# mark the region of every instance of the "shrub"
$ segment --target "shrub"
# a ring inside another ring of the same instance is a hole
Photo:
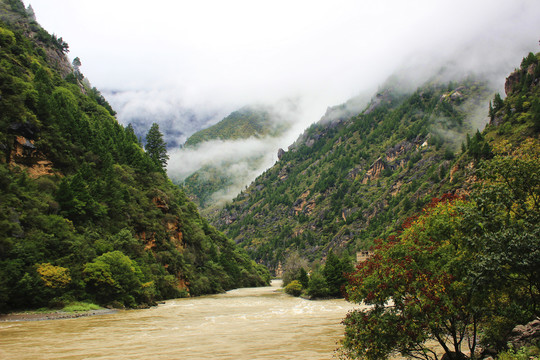
[[[300,296],[302,292],[302,284],[297,280],[293,280],[286,286],[285,287],[285,292],[290,295],[295,296]]]

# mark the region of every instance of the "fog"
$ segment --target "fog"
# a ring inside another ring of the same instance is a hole
[[[304,131],[304,122],[299,119],[300,116],[308,116],[312,118],[321,117],[318,112],[310,113],[310,109],[316,108],[310,103],[297,99],[293,101],[280,101],[264,108],[269,110],[270,119],[276,123],[287,123],[291,126],[278,136],[252,137],[240,140],[215,140],[203,142],[193,147],[169,149],[169,159],[168,174],[175,182],[180,183],[187,177],[203,167],[210,165],[219,171],[221,175],[232,180],[232,184],[228,188],[213,195],[214,200],[221,204],[232,199],[266,169],[278,160],[277,152],[280,148],[285,149],[296,140],[299,134]]]
[[[297,138],[301,131],[321,118],[329,106],[344,103],[351,97],[375,90],[391,75],[397,73],[403,86],[414,87],[444,67],[449,78],[470,73],[479,74],[489,79],[497,91],[503,93],[504,79],[529,51],[538,52],[540,0],[456,0],[451,2],[434,0],[382,0],[284,1],[214,0],[184,1],[164,0],[153,2],[138,0],[24,0],[35,9],[38,22],[50,32],[63,37],[70,45],[70,57],[81,57],[81,71],[105,96],[118,113],[118,120],[124,124],[133,123],[138,134],[144,135],[152,122],[158,122],[168,144],[171,157],[168,170],[171,177],[180,178],[206,160],[230,154],[238,159],[258,153],[265,156],[265,168],[273,163],[278,147],[285,148]],[[300,103],[295,113],[290,115],[292,130],[279,139],[249,140],[235,143],[217,142],[206,144],[196,151],[179,150],[179,146],[194,132],[215,123],[231,112],[249,104],[275,104],[284,99],[294,99]]]

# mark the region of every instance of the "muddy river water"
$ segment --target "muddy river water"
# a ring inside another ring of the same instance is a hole
[[[330,300],[312,301],[291,297],[278,291],[281,282],[274,280],[271,287],[239,289],[222,294],[195,298],[171,300],[154,308],[143,310],[121,311],[115,314],[69,319],[44,321],[0,322],[0,359],[251,359],[331,359],[344,329],[340,323],[347,312],[357,306],[342,300]]]

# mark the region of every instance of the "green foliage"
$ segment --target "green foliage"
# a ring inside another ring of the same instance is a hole
[[[484,138],[482,134],[477,130],[476,134],[472,138],[467,134],[466,148],[471,156],[476,160],[483,159],[488,159],[492,156],[492,152],[489,144]]]
[[[92,303],[82,302],[75,301],[68,304],[62,308],[62,311],[69,312],[81,312],[101,309],[102,308],[98,305]]]
[[[292,281],[286,285],[284,289],[287,294],[297,297],[301,295],[303,287],[299,280],[294,280]]]
[[[240,180],[251,176],[247,172],[258,169],[262,166],[264,158],[262,154],[252,156],[248,159],[242,159],[249,170],[237,171],[233,173],[229,170],[237,166],[238,159],[230,159],[219,164],[206,164],[182,181],[183,188],[190,198],[194,200],[204,213],[210,213],[222,208],[222,196],[238,186]],[[216,124],[193,134],[185,143],[185,147],[195,147],[204,142],[215,140],[234,140],[247,139],[251,137],[279,136],[289,127],[285,122],[280,122],[276,115],[272,113],[270,108],[259,106],[249,106],[232,113]]]
[[[303,268],[301,268],[298,276],[298,280],[304,289],[308,287],[309,282],[309,278],[307,273],[305,269]]]
[[[347,287],[349,300],[373,306],[367,309],[351,312],[345,320],[346,333],[343,343],[345,353],[355,358],[383,359],[394,353],[421,358],[437,358],[427,344],[429,340],[437,341],[450,358],[461,358],[465,339],[472,355],[479,340],[486,346],[502,349],[506,346],[506,339],[516,325],[526,323],[539,315],[540,270],[540,206],[540,147],[537,139],[529,139],[516,149],[503,142],[495,148],[495,157],[482,162],[477,170],[478,182],[468,200],[457,200],[447,197],[432,202],[417,218],[405,223],[404,230],[398,235],[380,241],[373,256],[358,266]]]
[[[329,297],[330,293],[325,277],[320,272],[316,271],[311,274],[306,292],[307,295],[312,298],[325,298]]]
[[[46,54],[58,48],[61,39],[49,35],[35,23],[30,24],[34,36],[28,39],[21,29],[27,20],[18,16],[15,24],[0,23],[0,133],[0,312],[22,308],[33,308],[91,299],[105,305],[112,303],[136,306],[168,298],[219,292],[241,286],[257,286],[269,283],[269,273],[263,266],[255,263],[231,241],[201,218],[194,205],[178,187],[173,185],[163,172],[162,163],[156,163],[142,148],[131,127],[122,127],[113,116],[114,112],[98,91],[79,81],[71,83],[57,71],[57,59],[49,59]],[[159,135],[153,141],[159,145]]]
[[[540,350],[538,346],[532,346],[530,347],[525,347],[517,350],[511,349],[502,352],[498,354],[497,359],[500,360],[524,360],[537,359],[540,354]]]
[[[127,256],[119,251],[115,251],[106,253],[98,257],[93,262],[85,264],[83,272],[84,279],[91,292],[97,294],[97,300],[102,303],[108,303],[117,301],[128,307],[134,306],[141,297],[144,279],[141,270],[138,265]],[[152,286],[152,284],[146,284],[145,287]]]
[[[341,297],[342,291],[342,287],[346,284],[347,280],[346,275],[354,270],[351,260],[346,256],[341,259],[335,255],[331,250],[327,256],[327,257],[322,273],[325,279],[328,290],[328,295],[334,297]]]
[[[271,118],[271,114],[269,109],[256,107],[245,107],[232,113],[216,124],[210,127],[197,132],[187,139],[184,146],[193,147],[200,143],[211,140],[225,140],[246,139],[253,136],[260,137],[267,135],[275,135],[285,129],[279,128],[275,128],[275,123]]]
[[[299,280],[305,276],[301,275],[306,272],[305,268],[307,268],[308,264],[305,258],[304,258],[297,252],[292,252],[287,258],[283,266],[283,271],[282,278],[284,287],[294,280]]]
[[[492,346],[500,348],[506,346],[505,339],[515,325],[522,323],[540,314],[540,245],[538,241],[540,233],[540,147],[537,140],[529,139],[516,149],[512,149],[505,141],[498,147],[494,158],[481,164],[478,173],[480,182],[471,197],[477,206],[468,209],[464,213],[467,236],[466,243],[468,250],[476,254],[473,269],[478,284],[496,294],[497,302],[492,304],[492,319],[487,323],[485,341]]]
[[[472,354],[476,348],[477,324],[482,314],[478,305],[482,300],[481,290],[471,281],[467,281],[472,257],[463,254],[463,247],[459,244],[463,234],[460,228],[461,219],[456,208],[460,203],[452,202],[443,198],[432,203],[417,220],[408,225],[399,237],[392,237],[380,243],[372,257],[359,265],[347,288],[349,300],[373,306],[365,310],[355,310],[345,318],[346,334],[343,345],[347,352],[354,358],[384,359],[394,353],[421,358],[436,358],[426,341],[430,340],[437,341],[450,358],[460,358],[453,353],[461,354],[461,344],[466,337],[473,340],[468,346]]]

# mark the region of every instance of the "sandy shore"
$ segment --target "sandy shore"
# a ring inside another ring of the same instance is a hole
[[[59,311],[47,313],[22,313],[0,314],[0,322],[28,321],[37,321],[50,320],[67,319],[90,316],[102,315],[111,314],[118,312],[118,310],[110,309],[100,309],[98,310],[93,310],[81,312],[65,312]]]

